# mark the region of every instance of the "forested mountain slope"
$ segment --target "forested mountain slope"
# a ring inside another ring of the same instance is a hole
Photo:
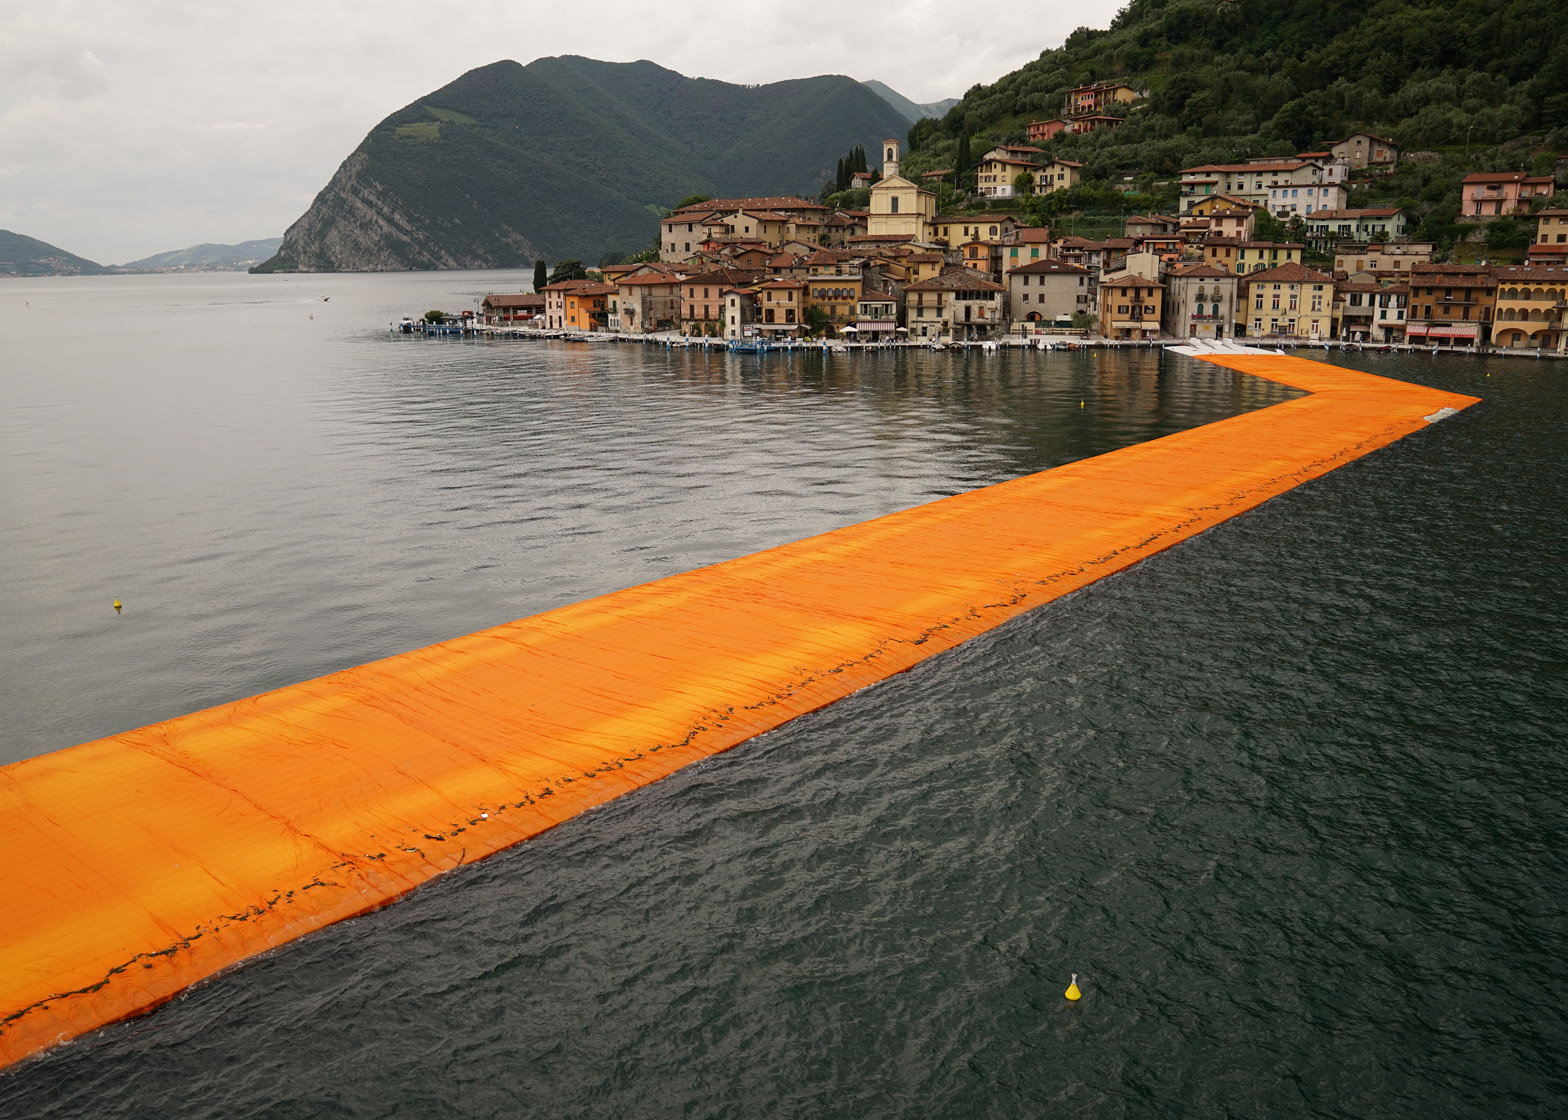
[[[641,248],[655,239],[657,210],[695,192],[722,197],[815,194],[845,150],[903,134],[908,123],[890,104],[859,82],[838,75],[751,86],[688,78],[647,61],[625,64],[559,56],[527,64],[505,61],[477,69],[393,114],[374,128],[285,236],[280,252],[261,269],[306,271],[510,267],[569,257],[588,260]]]
[[[1185,165],[1315,149],[1359,129],[1390,136],[1407,149],[1492,148],[1533,135],[1538,147],[1568,145],[1568,4],[1547,0],[1132,0],[1107,30],[1079,29],[1062,46],[990,84],[976,86],[940,120],[920,121],[911,129],[911,171],[950,166],[960,136],[968,135],[977,155],[986,141],[1020,135],[1028,121],[1061,115],[1065,88],[1118,77],[1149,95],[1116,130],[1059,141],[1060,154],[1084,161],[1089,178],[1144,172],[1167,177]]]
[[[37,239],[5,230],[0,230],[0,276],[19,276],[92,275],[106,273],[108,268]]]

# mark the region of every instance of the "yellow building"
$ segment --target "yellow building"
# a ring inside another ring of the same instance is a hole
[[[1072,189],[1079,185],[1082,164],[1075,161],[1059,159],[1037,167],[1033,171],[1035,178],[1033,192],[1037,195],[1044,195],[1060,189]]]
[[[1544,209],[1536,214],[1537,223],[1536,236],[1529,250],[1529,258],[1531,262],[1563,264],[1568,262],[1568,209]]]
[[[1014,182],[1020,175],[1029,174],[1034,181],[1038,169],[1032,158],[1042,153],[1041,149],[1026,145],[1001,145],[985,153],[977,169],[977,191],[984,198],[1013,198],[1016,193]]]
[[[1244,290],[1237,313],[1237,328],[1245,324],[1251,337],[1280,336],[1316,340],[1336,338],[1338,308],[1335,301],[1335,286],[1333,277],[1296,263],[1247,274],[1241,282]]]
[[[1026,227],[1018,230],[1015,237],[1001,246],[1000,268],[1003,280],[1014,269],[1049,258],[1050,230],[1044,227]]]
[[[914,283],[933,279],[941,273],[945,265],[942,254],[935,252],[916,252],[902,258],[902,263],[905,268],[908,282]]]
[[[1022,227],[1018,215],[1002,212],[982,212],[977,214],[946,214],[934,217],[927,228],[932,242],[952,246],[957,246],[971,240],[1005,241],[1011,238]]]
[[[1218,237],[1210,237],[1203,245],[1205,263],[1237,275],[1244,275],[1287,265],[1299,265],[1304,245],[1297,243],[1279,243]]]
[[[867,221],[869,236],[901,236],[913,241],[924,242],[928,239],[929,224],[936,214],[936,195],[919,187],[898,174],[898,158],[899,146],[897,140],[886,140],[884,144],[884,177],[870,188],[871,202]]]
[[[1202,217],[1210,217],[1217,211],[1241,208],[1257,209],[1256,204],[1238,196],[1226,194],[1215,194],[1193,202],[1187,213]]]
[[[850,322],[857,316],[857,305],[863,293],[863,274],[858,262],[842,260],[837,254],[821,251],[806,259],[808,288],[806,295],[806,307],[819,307],[834,325]]]
[[[1564,328],[1564,307],[1568,305],[1568,274],[1559,269],[1539,264],[1521,266],[1497,266],[1492,270],[1497,282],[1493,323],[1493,341],[1496,346],[1511,348],[1530,348],[1562,352],[1568,342],[1568,332]]]

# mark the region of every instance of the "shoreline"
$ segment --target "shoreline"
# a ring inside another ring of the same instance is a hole
[[[391,322],[388,334],[415,337],[449,337],[469,340],[512,339],[551,340],[597,344],[624,343],[710,350],[729,350],[737,353],[978,350],[986,353],[1004,350],[1066,351],[1085,349],[1148,350],[1193,346],[1260,349],[1282,355],[1300,351],[1393,353],[1568,360],[1565,352],[1496,347],[1441,347],[1402,343],[1365,343],[1336,340],[1320,341],[1279,337],[1220,339],[1178,338],[1128,340],[1052,335],[1017,336],[980,340],[903,340],[873,343],[844,339],[731,339],[666,332],[639,334],[570,331],[474,324],[464,327],[419,328],[407,333]]]

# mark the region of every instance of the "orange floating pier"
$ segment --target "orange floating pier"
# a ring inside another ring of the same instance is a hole
[[[1191,536],[1475,402],[1470,398],[1290,357],[1235,348],[1194,356],[1307,390],[1310,396],[571,606],[292,686],[0,768],[0,1066],[164,1002],[191,984],[310,931],[383,905],[443,872],[535,836],[567,818],[834,701]]]

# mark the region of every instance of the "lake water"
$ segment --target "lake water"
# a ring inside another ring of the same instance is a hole
[[[1330,360],[1485,397],[1483,404],[894,679],[432,884],[391,909],[331,928],[196,989],[168,1006],[0,1074],[0,1117],[1291,1115],[1557,1116],[1565,1099],[1568,780],[1568,483],[1562,439],[1568,366],[1527,360],[1358,354]],[[390,337],[389,319],[528,285],[521,273],[387,276],[89,278],[0,284],[0,762],[12,761],[1285,399],[1287,390],[1170,354],[733,355],[625,346]],[[1060,999],[1074,971],[1085,999]]]

